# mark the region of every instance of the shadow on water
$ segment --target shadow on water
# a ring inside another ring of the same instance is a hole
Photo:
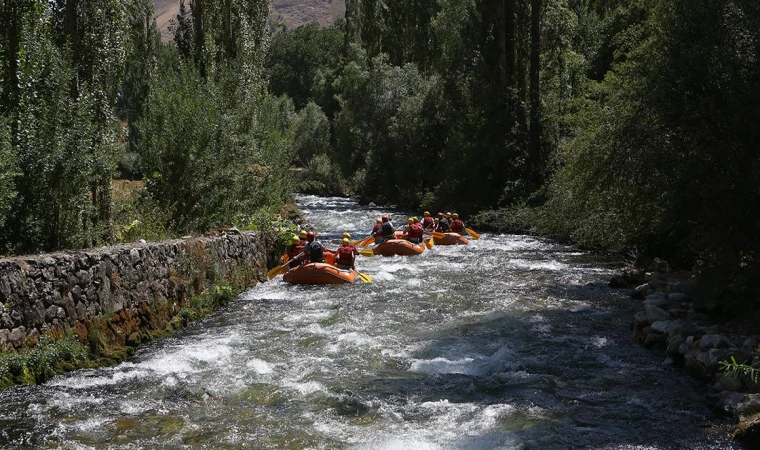
[[[403,366],[369,380],[352,392],[336,392],[343,402],[335,407],[339,414],[372,415],[376,413],[372,405],[395,405],[404,413],[403,420],[422,421],[437,410],[430,405],[473,404],[483,409],[508,404],[507,410],[487,432],[466,434],[449,443],[456,448],[503,448],[546,449],[588,448],[631,449],[637,448],[674,449],[742,448],[728,440],[727,435],[731,421],[714,415],[704,403],[705,386],[672,367],[661,365],[662,351],[645,349],[631,341],[627,323],[606,313],[592,302],[608,302],[617,293],[603,285],[559,284],[543,291],[544,295],[560,295],[568,301],[591,302],[587,308],[540,310],[541,324],[551,324],[551,330],[535,325],[530,316],[501,314],[451,326],[428,338],[427,344],[414,352],[410,357],[441,363],[422,367]],[[633,311],[634,302],[621,296],[610,307]],[[451,349],[480,349],[469,354]],[[454,352],[459,359],[452,361]]]

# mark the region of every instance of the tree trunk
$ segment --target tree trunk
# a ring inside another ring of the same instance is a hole
[[[231,16],[231,0],[225,0],[223,5],[224,25],[224,37],[225,55],[227,60],[231,60],[235,58],[235,52],[233,34]]]
[[[67,42],[70,46],[75,77],[72,81],[71,94],[71,98],[78,98],[79,94],[78,86],[80,55],[77,18],[78,14],[77,5],[79,0],[67,0],[64,9],[64,16],[63,31]]]
[[[194,38],[195,39],[194,46],[195,60],[201,76],[204,80],[206,78],[205,49],[205,36],[204,32],[205,28],[204,17],[204,0],[193,0],[191,3],[191,10],[193,18]]]
[[[541,0],[531,0],[531,34],[530,61],[530,156],[532,177],[536,188],[542,183],[541,126],[540,85],[540,22]]]
[[[514,0],[503,0],[504,37],[504,55],[505,83],[508,89],[514,89],[515,85],[516,57],[516,29],[514,5]]]

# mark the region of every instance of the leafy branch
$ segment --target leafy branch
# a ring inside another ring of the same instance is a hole
[[[739,379],[743,378],[751,380],[753,383],[757,383],[760,375],[760,368],[756,368],[746,363],[738,363],[732,355],[730,362],[726,360],[718,362],[721,370],[728,375],[734,378]]]

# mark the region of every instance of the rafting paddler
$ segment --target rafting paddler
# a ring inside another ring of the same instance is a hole
[[[304,254],[307,259],[307,263],[325,262],[325,258],[324,253],[325,250],[323,246],[320,242],[316,240],[316,235],[314,231],[307,231],[307,243],[304,249]]]
[[[350,269],[355,270],[355,256],[357,251],[355,247],[350,243],[350,238],[344,237],[341,242],[341,246],[338,248],[336,256],[336,267],[346,270]]]
[[[348,239],[350,243],[352,237],[350,233],[346,232],[345,231],[342,235],[342,240]],[[357,254],[358,256],[358,249],[352,244],[351,246],[354,250],[355,257]]]
[[[430,215],[429,211],[425,211],[423,215],[422,224],[424,231],[431,232],[435,230],[435,223],[434,218]]]
[[[440,232],[447,233],[445,232],[450,232],[450,223],[441,211],[438,214],[438,218],[439,220],[438,225],[435,231]]]
[[[302,252],[304,247],[301,244],[300,239],[298,235],[293,235],[290,243],[286,249],[286,254],[288,258],[289,262],[289,266],[292,268],[296,267],[301,264],[301,258],[297,258]]]
[[[379,232],[382,224],[382,222],[381,218],[377,218],[376,221],[376,222],[370,234],[371,235],[376,237]]]
[[[383,215],[381,219],[381,225],[378,231],[374,234],[375,238],[375,243],[380,244],[386,242],[387,240],[394,239],[395,235],[395,229],[392,223],[391,223],[388,215]]]
[[[416,217],[408,218],[408,225],[405,231],[405,235],[406,239],[413,243],[418,244],[422,242],[423,238],[424,231],[422,225]]]
[[[465,231],[465,226],[463,222],[459,219],[459,215],[456,213],[452,214],[453,221],[451,224],[451,231],[457,233],[461,235],[464,235]]]

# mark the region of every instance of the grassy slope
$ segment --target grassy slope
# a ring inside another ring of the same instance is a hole
[[[337,19],[343,17],[345,12],[345,0],[272,0],[273,6],[273,18],[284,21],[289,28],[294,28],[301,25],[315,21],[319,22],[321,26],[329,26]],[[179,0],[154,0],[155,16],[156,22],[164,41],[169,41],[172,37],[168,29],[171,20],[175,18],[179,9]],[[190,0],[186,0],[186,5],[189,9]]]

